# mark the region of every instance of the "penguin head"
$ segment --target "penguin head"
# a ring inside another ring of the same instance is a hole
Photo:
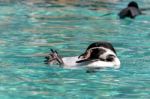
[[[139,8],[137,3],[135,1],[131,1],[128,5],[128,7],[132,7]]]

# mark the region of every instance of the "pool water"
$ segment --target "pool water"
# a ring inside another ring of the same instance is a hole
[[[50,1],[34,0],[1,0],[0,3],[0,99],[149,99],[150,97],[150,10],[144,12],[145,14],[138,17],[134,20],[127,18],[121,21],[116,14],[127,5],[130,0],[114,0],[114,2],[101,2],[97,0],[90,1],[81,0],[77,2],[65,3],[54,3]],[[43,63],[45,55],[49,52],[50,48],[56,49],[63,56],[69,56],[80,55],[86,48],[89,44],[96,41],[108,41],[112,43],[116,50],[121,62],[121,68],[117,70],[109,68],[93,73],[86,73],[86,69],[67,69],[59,68],[55,65],[47,65]],[[140,4],[139,7],[148,7],[150,4],[150,0],[135,0]]]

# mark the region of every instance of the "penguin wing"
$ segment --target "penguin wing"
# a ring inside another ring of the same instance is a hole
[[[82,59],[84,60],[79,60],[75,62],[78,63],[85,63],[83,62],[89,63],[101,60],[99,59]]]
[[[129,7],[129,8],[131,15],[133,18],[138,15],[141,14],[141,11],[138,9],[134,7]]]
[[[138,8],[132,7],[128,7],[120,11],[120,13],[118,14],[121,19],[125,18],[126,17],[135,18],[136,16],[141,14],[141,12]]]
[[[119,14],[117,15],[122,19],[128,16],[129,12],[129,10],[130,9],[126,8],[122,10],[121,10]]]

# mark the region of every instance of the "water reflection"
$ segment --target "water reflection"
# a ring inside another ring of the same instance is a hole
[[[112,6],[121,0],[24,0],[24,3],[31,5],[37,5],[39,7],[46,7],[47,4],[47,7],[63,7],[67,6],[82,7],[87,7],[92,10],[103,10],[107,8],[109,9],[111,5]]]

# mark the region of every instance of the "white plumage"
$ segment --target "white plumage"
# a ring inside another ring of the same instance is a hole
[[[63,67],[66,68],[78,68],[82,66],[92,68],[102,68],[111,67],[116,69],[120,68],[120,61],[118,58],[114,58],[116,59],[112,62],[100,61],[102,60],[92,62],[90,63],[87,62],[86,64],[86,62],[82,63],[77,63],[75,62],[79,60],[78,57],[79,56],[74,56],[76,57],[66,57],[62,58],[62,59],[64,63]]]

